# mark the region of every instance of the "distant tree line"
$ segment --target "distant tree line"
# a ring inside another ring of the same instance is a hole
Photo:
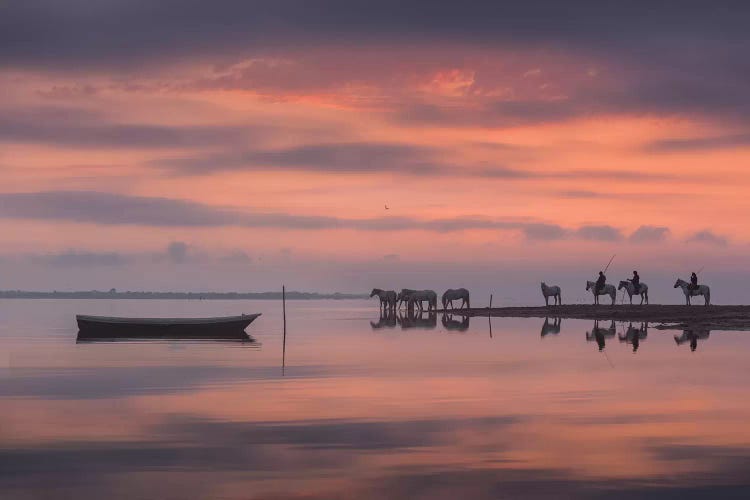
[[[195,300],[280,300],[282,296],[281,292],[163,292],[131,291],[119,292],[114,288],[108,291],[93,290],[89,291],[46,291],[0,290],[0,299],[11,299],[15,298],[32,299],[172,299]],[[310,300],[323,299],[336,300],[368,298],[368,294],[354,294],[334,293],[330,294],[310,292],[287,291],[286,298],[290,300]]]

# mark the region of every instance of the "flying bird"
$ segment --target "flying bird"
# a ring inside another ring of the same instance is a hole
[[[389,208],[386,203],[385,208],[385,210],[389,210]]]

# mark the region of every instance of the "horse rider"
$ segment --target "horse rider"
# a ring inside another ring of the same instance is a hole
[[[602,291],[606,283],[606,277],[602,271],[600,271],[595,286],[595,291],[597,295]]]
[[[632,283],[634,290],[635,294],[639,294],[640,282],[640,278],[637,271],[633,270],[633,276],[632,278],[628,280]]]
[[[692,272],[690,279],[690,284],[688,288],[688,290],[693,291],[697,289],[698,287],[698,278],[695,272]]]

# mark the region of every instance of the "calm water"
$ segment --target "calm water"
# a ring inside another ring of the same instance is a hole
[[[281,310],[278,302],[150,301],[0,301],[0,499],[70,498],[83,499],[157,498],[270,499],[387,498],[399,499],[622,497],[748,497],[750,493],[750,403],[748,396],[750,333],[702,332],[678,345],[673,333],[650,329],[636,347],[623,339],[628,325],[598,324],[601,329],[592,336],[593,321],[562,320],[558,333],[544,332],[541,319],[492,319],[474,318],[467,324],[425,320],[416,325],[378,324],[376,304],[365,301],[288,302],[288,331],[284,376],[282,370]],[[264,315],[248,328],[255,344],[177,342],[76,344],[75,314],[190,316],[234,314],[260,312]]]

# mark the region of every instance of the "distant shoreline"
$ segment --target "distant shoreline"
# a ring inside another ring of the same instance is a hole
[[[0,299],[163,299],[190,300],[281,300],[282,292],[163,292],[129,291],[120,292],[115,290],[107,291],[45,291],[0,290]],[[365,294],[325,293],[289,291],[285,293],[287,300],[333,300],[364,299],[369,297]]]

